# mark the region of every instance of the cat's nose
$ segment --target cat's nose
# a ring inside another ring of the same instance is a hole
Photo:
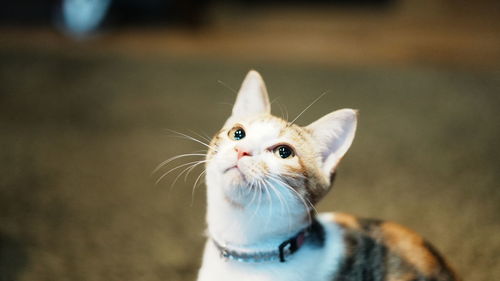
[[[243,148],[239,147],[235,147],[236,153],[237,151],[237,156],[238,160],[245,156],[252,156],[251,152]]]

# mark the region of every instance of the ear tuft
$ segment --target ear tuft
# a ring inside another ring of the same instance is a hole
[[[232,111],[232,117],[236,117],[238,118],[267,113],[268,115],[270,112],[270,104],[268,95],[266,87],[264,82],[261,76],[258,72],[254,70],[250,70],[246,76],[242,84]]]
[[[314,139],[319,146],[319,150],[321,155],[322,165],[322,170],[327,178],[334,172],[338,164],[351,145],[354,138],[357,124],[357,119],[358,111],[351,109],[341,109],[326,115],[318,120],[307,126],[307,128],[311,133]]]

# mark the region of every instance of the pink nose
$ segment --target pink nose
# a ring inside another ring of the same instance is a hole
[[[245,156],[251,156],[252,154],[247,150],[243,149],[239,147],[235,147],[235,149],[237,152],[237,156],[238,160]]]

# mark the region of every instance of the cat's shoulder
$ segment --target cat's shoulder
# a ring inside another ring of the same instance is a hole
[[[394,222],[375,219],[362,218],[344,213],[324,213],[319,216],[320,221],[324,224],[333,224],[342,234],[345,247],[346,261],[351,260],[354,264],[361,259],[375,271],[383,267],[386,274],[390,274],[414,276],[437,277],[435,280],[458,280],[454,272],[434,247],[418,233],[404,226]],[[353,268],[349,266],[344,268]]]
[[[416,232],[400,224],[394,222],[377,219],[359,217],[345,213],[332,212],[330,213],[324,213],[320,214],[320,219],[323,223],[330,224],[328,223],[334,224],[342,230],[345,235],[360,235],[367,236],[375,240],[375,241],[388,243],[396,246],[404,244],[407,247],[411,246],[422,247],[426,247],[424,238]]]

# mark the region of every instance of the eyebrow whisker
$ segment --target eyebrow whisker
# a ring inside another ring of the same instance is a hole
[[[293,123],[304,113],[313,105],[323,97],[329,91],[325,91],[312,102],[303,110],[291,121],[289,125],[295,124]]]

